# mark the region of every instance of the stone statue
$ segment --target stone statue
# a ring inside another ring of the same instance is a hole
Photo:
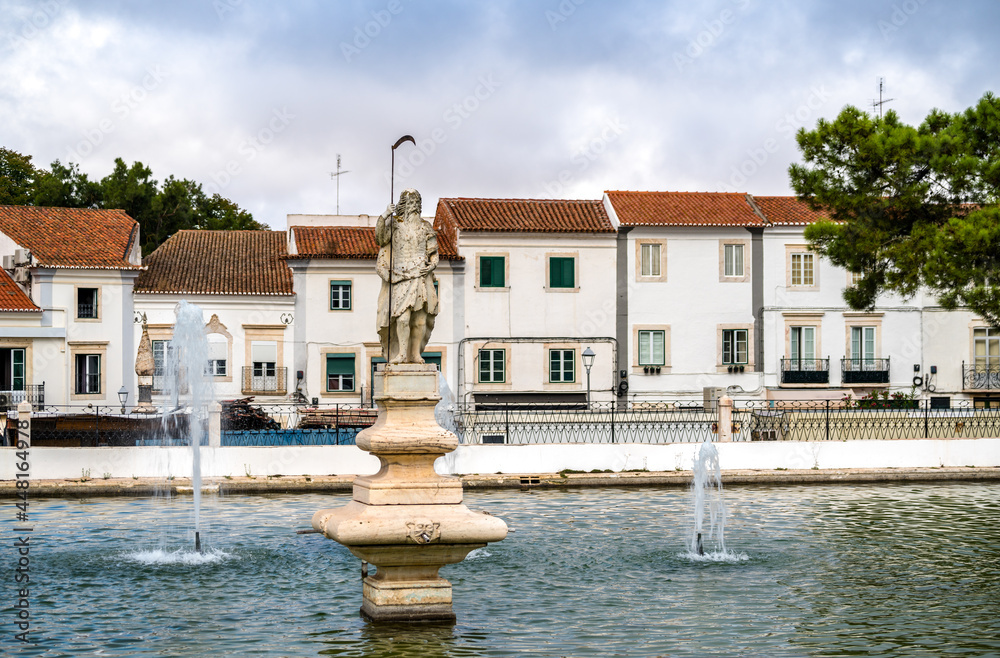
[[[390,204],[376,223],[376,241],[380,248],[376,263],[376,271],[383,281],[378,300],[378,332],[384,355],[390,364],[424,364],[421,354],[428,342],[439,307],[433,272],[439,259],[436,234],[431,224],[421,218],[421,197],[415,189],[406,189],[401,193],[398,204]]]

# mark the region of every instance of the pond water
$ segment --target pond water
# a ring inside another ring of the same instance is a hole
[[[676,488],[594,489],[467,492],[466,503],[504,517],[513,532],[502,542],[474,552],[466,562],[441,570],[454,586],[455,626],[373,625],[360,619],[360,562],[344,548],[318,534],[296,535],[316,510],[346,503],[348,495],[204,496],[200,524],[206,554],[193,554],[191,498],[33,499],[32,614],[38,643],[3,655],[74,656],[498,656],[524,654],[555,656],[681,656],[1000,655],[1000,484],[921,484],[858,486],[766,486],[726,488],[726,548],[745,559],[699,560],[686,551],[692,525],[692,492]],[[13,578],[8,578],[5,600],[13,598]]]

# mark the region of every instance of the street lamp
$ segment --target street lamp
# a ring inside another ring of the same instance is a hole
[[[128,391],[123,385],[118,392],[118,396],[121,404],[121,412],[124,416],[125,412],[125,408],[128,396]]]
[[[586,370],[587,380],[587,405],[589,411],[591,404],[591,395],[590,374],[596,355],[589,346],[582,352],[582,358],[583,364]]]

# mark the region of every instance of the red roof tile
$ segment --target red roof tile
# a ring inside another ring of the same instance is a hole
[[[20,246],[30,250],[33,257],[33,265],[41,267],[114,269],[140,269],[139,265],[129,262],[129,256],[138,237],[138,224],[122,210],[104,210],[24,206],[0,206],[0,230]]]
[[[829,219],[829,216],[819,211],[812,210],[807,203],[793,196],[755,196],[751,197],[769,223],[774,225],[797,226],[804,226],[823,219]]]
[[[13,280],[5,270],[0,269],[0,311],[7,312],[41,312],[42,309],[35,305],[27,295]]]
[[[754,210],[744,193],[607,191],[607,193],[621,226],[764,226],[765,222]]]
[[[285,231],[251,230],[233,231],[181,230],[176,233],[143,260],[148,269],[140,275],[134,287],[135,293],[239,294],[244,295],[294,295],[291,271],[284,260],[287,255]]]
[[[362,259],[376,259],[379,249],[375,240],[375,229],[371,227],[320,226],[314,227],[294,226],[289,229],[293,231],[296,253],[287,257],[291,259],[318,258]],[[453,238],[445,232],[438,230],[438,249],[440,259],[455,260],[459,259]]]
[[[498,199],[464,198],[445,198],[439,200],[435,220],[435,228],[443,229],[454,239],[454,228],[470,231],[569,233],[614,233],[615,229],[608,217],[602,201],[584,200]]]

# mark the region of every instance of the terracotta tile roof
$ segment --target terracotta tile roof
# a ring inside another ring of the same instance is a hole
[[[287,254],[285,231],[251,230],[231,231],[182,230],[177,232],[144,259],[147,270],[140,275],[134,287],[136,293],[236,294],[244,295],[293,295],[292,274],[284,259]]]
[[[794,196],[755,196],[751,197],[769,223],[774,225],[795,226],[804,226],[823,219],[829,219],[828,215],[821,212],[812,210],[807,203]]]
[[[0,269],[0,311],[7,312],[41,312],[42,309],[35,305],[27,295],[13,280],[5,270]]]
[[[24,206],[0,206],[0,230],[20,246],[31,251],[34,266],[67,268],[140,269],[139,265],[129,262],[129,255],[138,237],[138,224],[122,210],[104,210]]]
[[[744,193],[607,191],[607,194],[622,226],[735,226],[739,227],[764,226],[765,222],[753,209]]]
[[[376,243],[374,227],[321,226],[317,227],[294,226],[289,229],[293,232],[296,254],[286,257],[290,259],[321,258],[358,259],[376,259],[379,249]],[[438,230],[438,245],[439,257],[446,260],[459,260],[453,236]]]
[[[598,200],[491,199],[472,198],[444,198],[439,200],[435,218],[435,225],[440,231],[443,227],[454,238],[454,228],[469,231],[555,233],[614,233],[615,229],[607,215],[602,201]]]

